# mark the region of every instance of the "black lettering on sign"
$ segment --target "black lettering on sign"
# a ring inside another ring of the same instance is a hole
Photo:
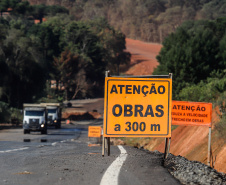
[[[144,90],[148,88],[148,86],[144,85],[142,88],[142,93],[144,94],[144,98],[148,93],[147,89],[146,91]]]
[[[131,117],[133,115],[132,108],[133,108],[132,105],[124,105],[124,117]]]
[[[160,125],[158,124],[151,124],[151,131],[160,131]]]
[[[159,113],[155,113],[156,117],[162,117],[164,115],[164,111],[162,109],[164,108],[163,105],[157,105],[156,107],[156,111]]]
[[[134,116],[137,117],[139,113],[140,118],[141,117],[143,117],[143,112],[142,114],[143,108],[143,106],[141,105],[135,105],[135,109],[134,113],[135,111]]]
[[[138,124],[139,123],[135,122],[133,124],[133,131],[137,131],[138,129]]]
[[[202,122],[200,123],[204,122],[203,119],[192,119],[192,122]]]
[[[118,117],[122,115],[122,113],[124,117],[133,117],[131,116],[138,117],[149,117],[147,116],[156,117],[160,117],[164,116],[164,106],[162,105],[157,105],[153,111],[153,109],[152,105],[147,105],[147,107],[148,108],[144,109],[143,105],[134,105],[126,104],[123,106],[119,104],[115,104],[112,109],[112,114],[116,117]]]
[[[110,93],[111,95],[114,91],[117,95],[118,94],[117,90],[116,85],[112,85],[112,89],[111,89]]]
[[[118,85],[118,86],[120,89],[120,94],[122,94],[122,90],[125,85]]]
[[[137,94],[135,93],[140,94],[140,85],[136,86],[137,85],[133,85],[133,94]]]
[[[153,83],[150,91],[149,94],[153,94],[151,93],[157,94],[156,87],[155,89],[155,84]]]
[[[140,131],[145,131],[146,127],[146,126],[145,122],[141,122],[140,125]]]
[[[151,115],[151,117],[155,117],[154,116],[153,110],[151,105],[148,105],[146,110],[145,115],[144,117],[148,117],[146,116]]]
[[[114,130],[117,131],[121,131],[121,126],[118,124],[116,124]]]
[[[131,130],[131,122],[126,122],[127,128],[124,130],[129,131]]]
[[[141,131],[143,132],[144,130],[145,132],[146,126],[145,122],[141,122],[140,124],[137,122],[132,122],[134,123],[128,122],[125,123],[127,127],[124,129],[127,131],[131,131],[131,130],[135,132],[140,130]]]
[[[126,85],[126,94],[132,94],[132,85]]]
[[[164,94],[165,92],[165,87],[161,85],[161,86],[158,87],[158,93],[160,94]]]
[[[90,131],[90,133],[99,133],[99,131]]]
[[[165,86],[161,85],[159,86],[155,86],[155,83],[152,83],[150,86],[146,85],[117,85],[113,84],[111,88],[110,93],[111,94],[115,93],[116,94],[141,94],[141,92],[144,96],[145,97],[149,94],[165,94],[166,89]]]
[[[121,116],[122,113],[122,108],[121,105],[117,104],[113,106],[113,108],[112,108],[112,112],[115,117],[118,117]],[[118,111],[116,112],[116,109],[118,109]],[[117,113],[118,112],[118,113]]]

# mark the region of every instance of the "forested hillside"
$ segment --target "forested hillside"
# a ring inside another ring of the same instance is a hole
[[[0,3],[0,120],[7,120],[5,117],[12,114],[6,110],[13,110],[9,107],[22,108],[23,103],[29,103],[41,101],[41,98],[48,98],[54,101],[62,101],[68,99],[103,96],[104,74],[106,70],[110,69],[115,73],[119,73],[119,65],[130,62],[130,54],[124,51],[125,47],[125,35],[119,31],[116,31],[104,18],[100,18],[83,21],[77,21],[71,16],[66,8],[55,5],[51,6],[41,5],[30,5],[28,1],[1,0]],[[56,81],[56,89],[50,89],[50,81]],[[58,88],[60,83],[61,88]]]
[[[177,27],[187,20],[199,20],[204,19],[213,20],[217,18],[226,16],[226,0],[28,0],[32,4],[41,4],[43,3],[47,5],[60,5],[69,9],[71,15],[73,15],[76,20],[86,20],[93,19],[97,17],[105,17],[114,28],[123,32],[127,37],[150,42],[158,42],[162,43],[163,39],[170,33],[175,31]]]

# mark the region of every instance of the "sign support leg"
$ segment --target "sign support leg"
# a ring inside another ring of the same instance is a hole
[[[108,156],[110,155],[110,137],[107,137],[103,139],[103,145],[105,146],[102,146],[102,155],[103,157],[106,149]],[[109,76],[109,72],[111,71],[105,71],[105,77],[108,77]]]
[[[107,138],[107,142],[108,148],[107,146],[108,152],[108,156],[110,156],[110,137]]]
[[[208,144],[208,154],[207,165],[210,166],[211,150],[211,127],[209,127],[209,131]]]
[[[164,158],[165,160],[167,156],[166,155],[168,144],[168,138],[165,138],[165,149],[164,154]]]
[[[107,151],[108,146],[107,142],[107,138],[106,136],[104,141],[105,143],[105,150]]]
[[[169,153],[170,148],[171,138],[165,138],[165,146],[164,159],[166,159]]]
[[[105,138],[106,137],[102,136],[102,157],[104,157],[105,153]]]
[[[166,158],[168,155],[170,150],[171,138],[172,137],[169,138],[168,149],[167,155]]]
[[[110,155],[110,137],[105,137],[104,140],[104,152],[105,154],[105,149],[108,155],[109,157]]]

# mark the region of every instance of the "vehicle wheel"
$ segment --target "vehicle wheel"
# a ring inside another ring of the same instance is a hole
[[[30,134],[30,130],[28,130],[24,129],[24,134]]]
[[[47,134],[47,130],[43,130],[42,129],[41,134]]]
[[[61,127],[61,125],[56,125],[55,127],[56,129],[60,129]]]
[[[30,142],[32,140],[28,139],[24,139],[24,142]]]

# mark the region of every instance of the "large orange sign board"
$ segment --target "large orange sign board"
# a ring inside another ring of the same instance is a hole
[[[105,77],[105,102],[104,125],[104,137],[171,137],[171,112],[172,90],[172,78],[132,78],[110,77]]]
[[[172,101],[172,124],[175,125],[196,125],[211,126],[212,112],[212,103],[193,102],[179,101]]]
[[[101,137],[101,127],[99,126],[89,126],[88,129],[88,137]]]

